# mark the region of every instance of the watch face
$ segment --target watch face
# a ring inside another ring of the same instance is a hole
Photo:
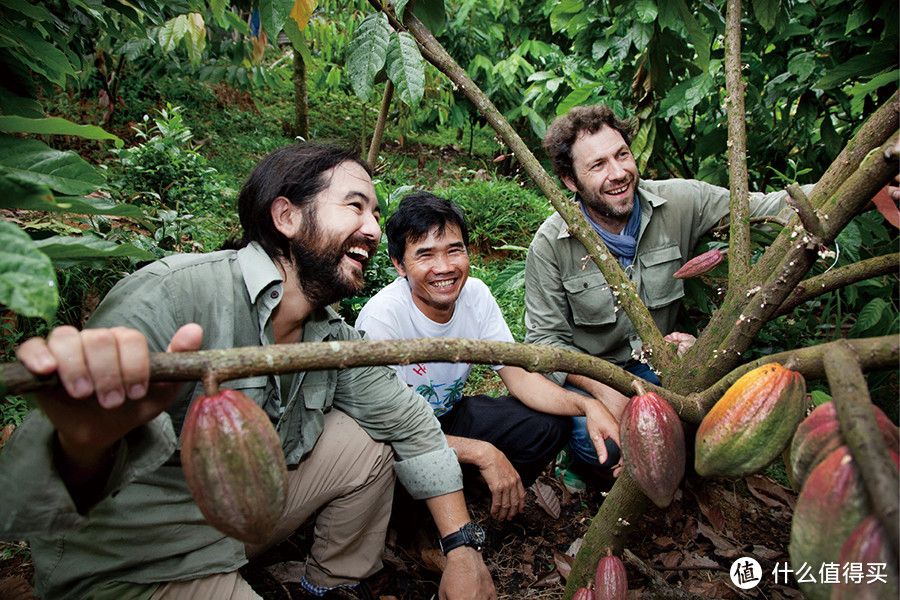
[[[477,546],[479,548],[482,546],[485,540],[485,534],[481,526],[477,522],[471,521],[465,525],[464,525],[462,529],[471,545]]]

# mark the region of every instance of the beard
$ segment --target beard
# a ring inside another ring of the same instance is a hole
[[[578,192],[581,199],[585,204],[587,208],[596,213],[611,219],[629,219],[634,209],[634,194],[630,194],[630,201],[626,206],[622,207],[614,205],[604,199],[603,194],[592,188],[590,189],[582,185],[580,181],[576,181]]]
[[[363,289],[365,282],[363,274],[370,259],[362,261],[362,269],[357,272],[356,268],[348,272],[342,268],[341,262],[348,249],[354,246],[360,246],[369,250],[369,257],[372,257],[377,249],[377,243],[362,236],[352,236],[341,243],[333,236],[329,239],[325,239],[315,215],[305,220],[311,225],[291,240],[291,260],[304,294],[311,304],[319,308],[356,294]]]

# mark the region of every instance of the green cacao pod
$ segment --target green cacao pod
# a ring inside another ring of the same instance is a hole
[[[251,400],[236,390],[222,389],[218,395],[210,397],[201,396],[193,402],[186,417],[182,432],[181,461],[191,494],[208,522],[223,533],[249,544],[263,544],[269,539],[284,509],[287,493],[287,471],[280,440],[265,412]]]
[[[590,588],[586,587],[582,587],[577,589],[572,599],[573,600],[594,600],[593,592]]]
[[[713,249],[694,257],[673,274],[673,277],[677,279],[684,279],[698,277],[711,271],[724,260],[724,253],[717,249]]]
[[[860,568],[855,573],[851,570],[846,577],[842,571],[840,580],[833,588],[831,600],[879,600],[883,599],[896,600],[900,595],[900,585],[897,565],[892,553],[886,531],[876,516],[870,514],[851,533],[841,548],[837,562],[844,569],[855,564]],[[885,565],[882,571],[883,581],[870,581],[868,570],[875,564]]]
[[[846,444],[842,436],[834,402],[826,402],[815,408],[799,425],[793,439],[790,449],[790,464],[792,485],[797,489],[801,489],[808,475],[816,465],[835,449]],[[897,428],[879,407],[872,405],[879,428],[889,449],[895,452],[900,452],[900,436]]]
[[[871,512],[871,506],[857,467],[848,447],[844,445],[834,450],[811,471],[798,497],[793,516],[789,549],[792,567],[795,573],[805,570],[804,565],[811,569],[816,582],[803,582],[799,584],[804,594],[811,600],[829,600],[832,585],[822,583],[818,571],[824,564],[836,562],[842,546],[853,531]],[[892,457],[897,465],[898,454],[891,452]]]
[[[695,470],[702,476],[744,477],[759,472],[774,461],[788,445],[794,432],[804,415],[806,396],[805,380],[800,374],[786,369],[777,363],[770,363],[752,370],[741,377],[729,388],[703,419],[696,433]]]
[[[658,395],[651,391],[632,397],[625,407],[620,422],[620,432],[621,448],[626,467],[638,487],[660,508],[670,504],[686,470],[686,453],[684,433],[680,419],[672,407]]]
[[[594,600],[625,600],[627,596],[628,586],[627,576],[624,565],[621,560],[616,556],[609,555],[602,558],[599,562],[596,571],[594,594]]]

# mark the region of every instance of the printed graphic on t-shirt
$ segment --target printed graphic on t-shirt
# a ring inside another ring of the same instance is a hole
[[[452,384],[445,389],[443,397],[439,395],[438,388],[442,388],[444,384],[435,384],[433,380],[426,384],[422,384],[416,388],[416,392],[426,399],[432,407],[435,415],[440,416],[447,413],[452,407],[456,403],[461,399],[463,390],[465,383],[465,378],[461,377],[455,380]]]

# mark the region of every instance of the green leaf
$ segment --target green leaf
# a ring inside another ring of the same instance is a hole
[[[425,88],[425,75],[424,60],[419,51],[414,38],[406,32],[401,32],[391,36],[386,59],[386,71],[388,76],[394,84],[397,96],[408,106],[414,109],[418,107],[423,97]]]
[[[23,133],[29,133],[49,135],[73,135],[88,139],[105,139],[116,140],[120,138],[97,126],[91,125],[81,125],[59,117],[35,118],[29,118],[13,115],[0,115],[0,131]]]
[[[515,290],[521,288],[525,285],[525,261],[519,260],[511,263],[498,274],[493,281],[490,286],[491,291],[496,298]]]
[[[781,0],[753,0],[752,6],[755,17],[766,32],[770,31],[775,24],[781,7]]]
[[[447,14],[444,4],[444,0],[418,0],[413,7],[413,13],[434,36],[438,37],[444,32],[447,22]]]
[[[161,49],[165,52],[171,52],[184,37],[188,29],[188,20],[187,15],[180,15],[169,20],[159,29],[158,35],[158,39]]]
[[[206,42],[206,31],[204,19],[199,13],[189,13],[187,16],[187,30],[185,38],[189,58],[192,64],[199,65]]]
[[[634,11],[639,22],[647,24],[651,24],[658,18],[659,11],[655,0],[639,0],[634,3]]]
[[[709,36],[700,25],[695,17],[693,12],[685,5],[684,0],[675,0],[680,17],[683,21],[687,29],[692,44],[697,55],[696,65],[702,70],[707,70],[710,58],[710,40]]]
[[[395,3],[395,14],[400,21],[402,22],[405,9],[409,2],[409,0],[397,0]]]
[[[350,44],[347,70],[351,85],[358,98],[364,102],[368,101],[374,87],[374,81],[376,74],[384,68],[391,39],[391,29],[386,15],[380,12],[368,15],[359,25]]]
[[[134,258],[140,260],[155,260],[155,256],[151,253],[136,247],[129,243],[117,244],[93,235],[87,234],[81,237],[65,236],[55,236],[35,242],[36,246],[53,261],[57,268],[66,268],[81,263],[102,263],[112,258]]]
[[[260,17],[260,21],[270,38],[274,40],[282,29],[284,23],[290,14],[294,4],[294,0],[260,0],[259,5]]]
[[[809,392],[814,405],[817,406],[833,400],[831,396],[823,391],[817,390],[813,390]]]
[[[53,44],[44,40],[36,31],[22,27],[16,27],[13,32],[0,30],[0,35],[13,43],[8,46],[20,49],[16,57],[36,72],[59,86],[64,86],[66,77],[70,75],[74,76],[75,71],[66,54]]]
[[[896,56],[889,53],[874,53],[870,52],[849,58],[830,70],[816,83],[815,87],[824,90],[828,90],[842,84],[850,78],[862,78],[878,74],[887,69],[895,68],[896,62]]]
[[[0,304],[23,316],[41,318],[49,324],[53,319],[59,300],[55,271],[49,258],[37,249],[34,243],[26,233],[10,222],[0,219],[0,247],[4,248],[0,256]]]
[[[211,12],[215,20],[221,24],[223,22],[225,10],[227,9],[229,4],[228,0],[210,0],[209,4]]]
[[[862,245],[862,239],[859,227],[855,221],[851,221],[841,232],[835,240],[840,249],[841,255],[847,257],[853,262],[859,261],[860,257],[860,249]]]
[[[877,325],[881,319],[884,312],[887,307],[887,303],[881,298],[872,298],[860,311],[856,322],[851,329],[851,332],[862,333]]]
[[[67,195],[85,195],[95,191],[106,183],[98,171],[78,155],[71,151],[63,152],[56,150],[37,140],[26,140],[0,133],[0,167],[4,167],[26,180],[45,185],[54,190]]]
[[[795,75],[801,83],[808,79],[815,69],[816,65],[816,61],[814,53],[810,52],[802,52],[792,57],[788,62],[788,70]]]
[[[659,117],[668,118],[681,114],[690,114],[693,108],[699,104],[714,87],[715,80],[705,71],[699,75],[683,81],[672,88],[660,103],[659,110]]]

